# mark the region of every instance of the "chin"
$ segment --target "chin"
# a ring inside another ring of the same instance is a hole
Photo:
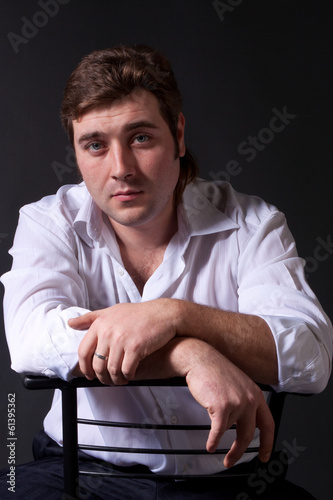
[[[151,214],[119,214],[111,213],[113,214],[108,214],[110,221],[115,223],[121,225],[125,227],[139,227],[149,222],[152,218]]]

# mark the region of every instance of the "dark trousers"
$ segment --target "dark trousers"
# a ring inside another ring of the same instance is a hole
[[[93,476],[80,476],[79,498],[84,500],[201,500],[314,500],[314,498],[302,489],[285,480],[284,475],[274,478],[274,482],[256,481],[254,476],[250,482],[248,478],[219,478],[179,480],[164,480],[156,479],[152,473],[152,479],[118,478]],[[15,467],[15,493],[11,488],[9,470],[0,471],[0,500],[12,499],[17,500],[74,500],[63,494],[63,477],[62,448],[49,438],[44,432],[40,432],[33,441],[33,449],[35,461]],[[113,466],[100,460],[96,460],[79,451],[79,468],[96,472],[109,472]],[[131,468],[133,472],[144,467],[139,466]],[[126,469],[116,467],[118,472]]]

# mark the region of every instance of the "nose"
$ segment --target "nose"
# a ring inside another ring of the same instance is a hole
[[[113,179],[118,180],[123,180],[134,175],[134,159],[130,149],[125,145],[115,142],[110,149],[110,174]]]

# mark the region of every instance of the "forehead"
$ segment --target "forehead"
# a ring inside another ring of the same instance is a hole
[[[161,114],[158,101],[154,94],[143,89],[135,89],[132,93],[117,100],[107,105],[96,106],[85,113],[77,120],[73,120],[74,132],[93,125],[98,122],[101,126],[109,124],[113,124],[117,127],[139,119],[153,121],[159,126],[166,123]]]

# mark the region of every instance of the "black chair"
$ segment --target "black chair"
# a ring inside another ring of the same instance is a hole
[[[64,481],[64,493],[70,498],[77,498],[79,474],[92,474],[88,471],[78,469],[78,450],[90,450],[115,451],[124,453],[181,454],[208,454],[206,449],[195,450],[179,449],[122,448],[110,446],[104,446],[82,445],[78,444],[78,435],[77,424],[81,424],[116,427],[128,427],[140,429],[165,429],[182,430],[186,429],[197,430],[210,430],[210,425],[178,425],[172,424],[168,425],[109,422],[77,418],[77,388],[88,387],[113,387],[103,385],[97,380],[89,381],[84,378],[76,378],[69,382],[56,378],[50,378],[42,376],[26,375],[23,380],[24,386],[28,389],[60,389],[62,393],[63,435]],[[274,449],[275,447],[286,393],[277,393],[268,386],[260,385],[261,389],[270,392],[268,403],[275,422]],[[130,382],[129,386],[187,386],[184,378],[175,378],[164,380],[151,380]],[[232,468],[219,474],[215,474],[199,476],[201,478],[227,476],[247,476],[255,472],[259,459],[253,462],[253,469]],[[164,479],[171,478],[175,479],[191,478],[195,476],[183,475],[160,475]],[[113,470],[109,474],[115,477],[133,477],[133,473],[118,473]],[[258,452],[258,447],[248,447],[246,453]],[[152,478],[152,474],[139,473],[136,477]],[[215,454],[226,454],[228,449],[217,449]],[[153,475],[154,478],[159,477],[158,473]]]

